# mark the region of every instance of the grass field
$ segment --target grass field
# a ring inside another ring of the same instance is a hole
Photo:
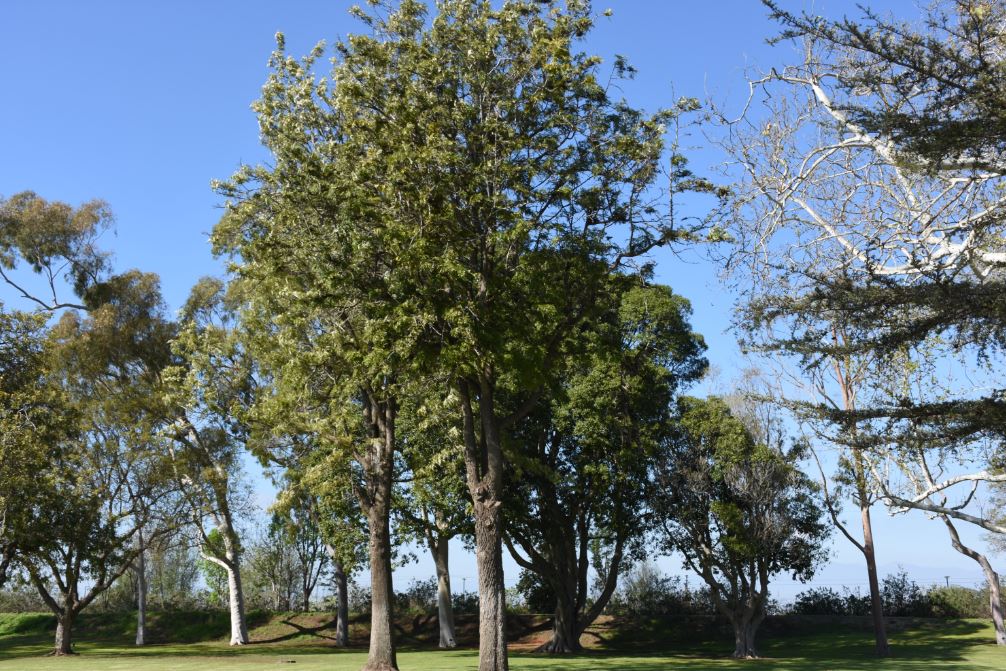
[[[692,671],[739,668],[814,671],[863,670],[914,671],[956,669],[987,671],[1006,669],[1006,652],[993,646],[990,625],[976,621],[900,623],[891,636],[896,656],[883,661],[872,657],[870,633],[861,626],[844,622],[779,620],[765,630],[761,646],[764,659],[739,661],[727,657],[731,647],[723,632],[688,631],[664,624],[636,627],[626,631],[614,627],[597,632],[591,651],[574,657],[556,657],[514,650],[510,663],[514,671],[540,669],[563,671],[651,671],[677,669]],[[366,660],[365,647],[348,650],[334,649],[324,630],[299,626],[296,618],[274,618],[257,626],[252,637],[260,642],[238,649],[228,647],[222,639],[156,644],[140,649],[128,645],[128,619],[108,622],[99,627],[83,625],[76,647],[79,655],[66,658],[45,657],[51,643],[48,621],[40,616],[0,616],[0,669],[35,671],[62,669],[69,671],[261,671],[288,668],[294,671],[357,671]],[[401,671],[475,670],[477,653],[471,649],[450,651],[407,648],[398,654]],[[193,623],[188,637],[199,627]]]

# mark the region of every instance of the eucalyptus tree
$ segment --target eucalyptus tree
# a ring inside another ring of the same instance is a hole
[[[133,271],[113,277],[96,287],[98,306],[84,314],[67,310],[51,330],[52,352],[49,365],[75,415],[74,432],[65,449],[56,453],[41,477],[52,500],[40,507],[35,542],[21,561],[43,600],[57,617],[56,655],[72,653],[72,626],[80,612],[127,570],[145,547],[135,541],[140,530],[149,541],[169,532],[175,524],[171,481],[166,476],[164,453],[154,432],[159,409],[148,401],[170,354],[168,345],[174,326],[164,318],[157,277]]]
[[[367,30],[336,45],[332,76],[321,79],[313,72],[325,49],[321,45],[300,61],[277,51],[257,111],[272,165],[244,169],[220,188],[231,200],[230,210],[213,234],[218,250],[235,255],[235,271],[275,298],[281,322],[301,312],[307,325],[321,325],[327,350],[313,349],[321,361],[339,359],[338,369],[347,382],[341,403],[358,406],[374,436],[372,454],[359,463],[374,471],[369,526],[379,552],[371,575],[384,580],[387,499],[393,461],[396,384],[419,384],[429,376],[449,381],[462,425],[467,484],[473,507],[480,592],[480,669],[507,669],[501,514],[505,464],[504,433],[526,417],[563,350],[564,340],[595,310],[594,296],[608,274],[662,244],[688,237],[689,231],[674,225],[662,191],[654,187],[663,159],[670,158],[672,189],[706,187],[684,170],[682,158],[665,154],[664,135],[679,109],[648,115],[611,96],[598,58],[579,51],[577,44],[593,26],[589,2],[508,2],[497,8],[480,0],[444,0],[432,15],[424,3],[406,0],[372,15],[356,10]],[[390,588],[376,584],[370,668],[395,668],[385,601]],[[524,405],[505,411],[495,403],[504,385],[529,392]],[[620,59],[613,66],[615,80],[632,72]]]
[[[570,358],[547,397],[514,436],[504,511],[507,545],[517,564],[537,575],[556,597],[553,637],[541,649],[552,653],[579,652],[581,635],[603,611],[616,588],[623,561],[643,555],[649,519],[650,500],[656,488],[650,477],[671,428],[671,410],[677,390],[698,378],[706,368],[703,339],[692,332],[688,319],[691,305],[666,287],[648,284],[635,277],[622,277],[615,283],[608,310],[580,333],[580,352]],[[599,593],[591,595],[588,577],[592,567],[601,581]]]
[[[238,527],[238,518],[243,507],[242,490],[239,484],[240,458],[251,429],[243,418],[255,395],[254,365],[235,330],[233,306],[225,283],[206,277],[196,284],[182,310],[178,333],[172,344],[172,351],[177,360],[164,371],[162,391],[166,426],[162,430],[168,441],[174,477],[187,507],[187,516],[198,534],[202,557],[226,571],[231,628],[230,645],[243,645],[249,642],[246,619],[241,568],[242,549]]]
[[[52,344],[47,338],[45,316],[3,309],[0,313],[0,484],[0,586],[6,583],[9,571],[19,552],[30,550],[38,520],[38,511],[51,500],[50,485],[55,484],[46,475],[50,464],[64,450],[68,449],[68,441],[76,434],[76,415],[49,364]]]
[[[63,202],[45,200],[33,192],[24,191],[5,199],[0,196],[0,277],[27,306],[42,312],[52,313],[68,309],[90,309],[94,307],[93,297],[89,296],[89,290],[107,277],[109,270],[108,255],[97,247],[97,243],[103,233],[112,228],[113,216],[107,204],[99,200],[92,200],[75,207]],[[18,267],[25,264],[30,267],[35,277],[19,271]]]
[[[901,434],[907,443],[919,429],[931,434],[930,449],[937,453],[958,442],[1001,434],[1003,407],[998,383],[961,386],[938,402],[869,394],[871,382],[884,377],[885,357],[909,347],[926,356],[939,356],[956,347],[995,367],[1002,354],[1004,166],[996,89],[1002,81],[1003,5],[999,2],[951,0],[926,7],[918,27],[864,10],[863,20],[831,20],[789,12],[768,2],[784,30],[782,37],[802,40],[804,59],[752,80],[752,100],[738,119],[729,121],[725,147],[742,171],[730,212],[735,247],[734,269],[744,269],[737,286],[747,289],[741,321],[750,326],[750,345],[773,354],[793,355],[813,390],[811,402],[798,404],[800,414],[823,428],[842,450],[863,523],[863,542],[846,533],[866,557],[874,602],[878,652],[886,654],[868,503],[878,494],[884,479],[870,476],[870,424],[886,422],[885,435]],[[1001,476],[979,463],[967,477],[992,482]],[[948,505],[939,512],[964,521],[971,512]],[[924,351],[936,337],[954,343],[944,351]],[[934,499],[914,504],[940,507]]]
[[[440,648],[453,648],[457,646],[449,561],[451,540],[461,537],[468,544],[473,534],[470,505],[464,482],[464,465],[461,448],[461,427],[455,410],[457,400],[448,393],[431,393],[426,389],[427,394],[406,400],[402,428],[403,447],[395,513],[398,532],[403,539],[412,540],[428,549],[433,560],[437,582],[437,601]]]
[[[703,400],[685,397],[678,402],[678,423],[657,471],[658,494],[654,510],[662,529],[665,548],[681,553],[686,566],[697,573],[707,585],[716,610],[731,622],[735,636],[734,658],[756,658],[755,635],[767,612],[770,578],[779,573],[790,573],[795,579],[808,580],[826,554],[822,544],[828,534],[813,482],[799,470],[797,463],[803,455],[800,444],[786,449],[778,425],[767,425],[733,416],[725,400],[715,397]]]

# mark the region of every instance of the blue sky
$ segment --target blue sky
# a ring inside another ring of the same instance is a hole
[[[265,160],[250,107],[267,75],[266,65],[277,31],[285,32],[288,52],[301,55],[322,38],[330,42],[361,27],[346,12],[352,3],[342,0],[171,2],[6,0],[0,8],[4,36],[0,46],[0,195],[31,189],[46,198],[78,203],[96,197],[109,202],[117,217],[116,231],[102,242],[115,253],[116,268],[159,272],[168,304],[177,309],[199,276],[222,273],[222,264],[211,257],[207,236],[220,215],[220,199],[209,187],[211,179],[228,177],[241,164]],[[777,66],[798,55],[792,45],[767,46],[764,40],[777,31],[758,0],[683,2],[649,0],[611,0],[594,4],[597,11],[612,7],[612,18],[600,17],[585,47],[610,61],[615,53],[626,56],[639,72],[623,89],[632,104],[652,109],[683,95],[737,102],[745,97],[744,69]],[[697,250],[662,252],[657,256],[659,279],[693,301],[695,328],[708,338],[710,359],[728,379],[745,365],[729,329],[733,298],[718,282],[715,267]],[[877,542],[882,574],[902,564],[921,581],[950,579],[969,584],[981,578],[975,563],[952,551],[942,525],[915,514],[890,519],[883,510],[876,510]],[[843,540],[835,540],[834,562],[814,581],[821,584],[866,585],[860,559]],[[833,16],[859,13],[852,2],[788,0],[783,6]],[[707,171],[724,159],[696,134],[685,142],[696,170]],[[474,583],[474,562],[457,547],[453,562],[457,585]],[[421,562],[398,571],[397,581],[433,575],[431,562],[423,555]],[[915,16],[915,3],[905,0],[869,3],[907,18]],[[798,590],[781,577],[777,593],[784,599]],[[659,560],[663,569],[677,573],[679,564],[671,558]],[[269,488],[259,481],[260,496],[267,499]]]

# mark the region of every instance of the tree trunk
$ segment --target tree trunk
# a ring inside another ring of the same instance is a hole
[[[72,629],[75,618],[75,614],[72,609],[67,609],[57,616],[57,625],[55,637],[55,642],[53,654],[56,656],[62,656],[75,654],[72,648]]]
[[[733,620],[733,625],[735,636],[735,649],[732,656],[739,659],[746,659],[757,658],[758,656],[755,644],[755,637],[758,625],[758,622],[752,618],[750,614],[736,616]]]
[[[479,589],[479,671],[508,671],[506,636],[505,588],[502,558],[502,544],[500,502],[493,496],[475,500],[474,506],[476,541],[476,553]]]
[[[449,568],[449,541],[441,537],[436,540],[431,539],[430,544],[435,563],[438,585],[437,603],[438,609],[438,620],[440,635],[439,648],[456,648],[455,628]]]
[[[371,568],[371,627],[370,646],[367,664],[363,667],[365,671],[385,671],[398,670],[393,635],[393,604],[394,596],[392,580],[389,513],[390,477],[387,488],[382,486],[372,502],[368,511],[370,570]]]
[[[231,530],[225,530],[223,534],[226,560],[223,564],[228,576],[228,592],[231,632],[230,645],[244,645],[250,642],[246,623],[243,590],[240,568],[240,559],[236,539]]]
[[[1004,618],[1003,607],[998,574],[990,569],[991,575],[986,574],[989,580],[990,600],[990,607],[996,635],[996,643],[1000,646],[1006,646],[1006,624],[1004,624]]]
[[[339,647],[348,647],[349,642],[348,635],[348,579],[342,562],[337,558],[335,549],[330,546],[326,546],[333,563],[333,573],[336,591],[336,614],[335,645]]]
[[[135,571],[137,580],[137,625],[135,643],[138,646],[144,646],[146,639],[147,584],[146,575],[145,551],[141,548],[136,561]],[[140,542],[142,545],[142,538]]]
[[[880,657],[888,657],[890,653],[883,610],[883,602],[879,584],[872,530],[872,523],[869,504],[865,498],[865,492],[860,491],[860,504],[863,535],[863,544],[862,549],[867,565],[871,604],[871,612],[875,637],[875,654]]]
[[[554,618],[552,639],[539,649],[544,652],[555,653],[574,653],[582,650],[579,640],[580,636],[580,629],[575,604],[568,593],[564,595],[561,590],[557,590],[557,602]]]
[[[306,613],[310,611],[310,598],[312,590],[306,586],[303,590],[303,606],[302,611]]]
[[[979,563],[989,585],[990,597],[990,608],[994,626],[997,645],[1006,645],[1006,628],[1004,624],[1003,610],[1000,592],[999,577],[985,555],[963,544],[954,524],[947,515],[940,515],[949,531],[953,547],[959,552]]]

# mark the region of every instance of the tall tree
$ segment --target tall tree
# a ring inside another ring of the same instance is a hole
[[[236,202],[213,236],[219,248],[241,258],[235,269],[287,303],[329,308],[325,338],[353,343],[359,378],[347,400],[358,398],[376,437],[366,466],[375,468],[370,532],[380,550],[374,561],[385,565],[385,485],[390,478],[396,385],[431,375],[451,381],[462,418],[466,475],[474,510],[480,598],[480,670],[507,669],[501,515],[505,462],[504,433],[525,417],[536,400],[505,412],[496,403],[504,385],[534,393],[559,357],[564,339],[594,310],[594,296],[606,274],[659,245],[689,236],[675,224],[656,184],[665,155],[663,137],[677,113],[664,111],[649,116],[612,97],[601,81],[599,60],[575,47],[593,25],[589,2],[508,2],[498,8],[482,0],[443,0],[431,18],[424,2],[404,0],[397,7],[380,5],[380,16],[357,12],[370,31],[337,44],[333,75],[320,82],[312,72],[322,47],[300,62],[279,52],[258,108],[264,140],[273,154],[272,167],[244,169],[222,191]],[[395,668],[387,614],[377,602],[390,588],[376,584],[370,669]],[[699,186],[674,155],[669,181],[674,189]],[[614,66],[616,77],[632,74],[621,59]]]
[[[735,635],[734,658],[756,657],[755,635],[766,614],[771,576],[785,572],[800,580],[808,580],[826,554],[822,545],[830,530],[822,521],[823,511],[817,504],[814,483],[796,466],[803,453],[799,445],[786,449],[777,425],[750,421],[751,427],[730,412],[728,405],[717,396],[704,400],[685,398],[679,402],[679,423],[658,471],[659,495],[655,511],[663,527],[665,548],[681,553],[686,566],[703,577],[717,610],[732,623]]]
[[[158,408],[147,403],[170,354],[168,343],[174,327],[165,319],[156,276],[132,271],[103,282],[101,304],[82,317],[75,311],[65,312],[50,334],[54,344],[50,363],[77,415],[77,434],[68,449],[54,459],[48,471],[53,483],[53,505],[45,506],[34,549],[23,560],[32,582],[57,618],[55,655],[72,653],[72,628],[79,613],[131,567],[144,546],[134,543],[140,529],[151,539],[170,531],[174,524],[172,511],[163,508],[172,490],[161,446],[152,432]]]
[[[507,544],[517,564],[538,575],[556,598],[553,638],[541,648],[552,653],[579,652],[581,634],[605,608],[616,587],[623,558],[641,554],[653,486],[650,476],[671,426],[670,412],[677,389],[697,379],[705,369],[704,344],[687,323],[691,305],[665,287],[641,284],[637,278],[619,278],[608,310],[580,333],[583,351],[569,361],[549,396],[514,437],[505,510]],[[599,593],[590,597],[588,576],[592,565],[603,582]]]
[[[38,521],[38,513],[52,498],[47,496],[49,480],[45,476],[49,466],[68,445],[68,440],[77,434],[77,416],[48,363],[53,343],[47,340],[44,316],[27,313],[0,311],[0,484],[0,586],[6,583],[9,571],[19,552],[30,551]]]
[[[251,429],[242,419],[254,396],[255,387],[252,362],[235,331],[233,306],[229,301],[226,285],[210,277],[197,283],[183,309],[178,335],[171,346],[178,361],[164,372],[165,433],[168,437],[174,476],[188,509],[188,517],[199,534],[201,553],[204,559],[217,565],[227,573],[231,630],[230,645],[243,645],[249,643],[241,571],[241,547],[238,520],[242,505],[239,483],[240,456]]]

